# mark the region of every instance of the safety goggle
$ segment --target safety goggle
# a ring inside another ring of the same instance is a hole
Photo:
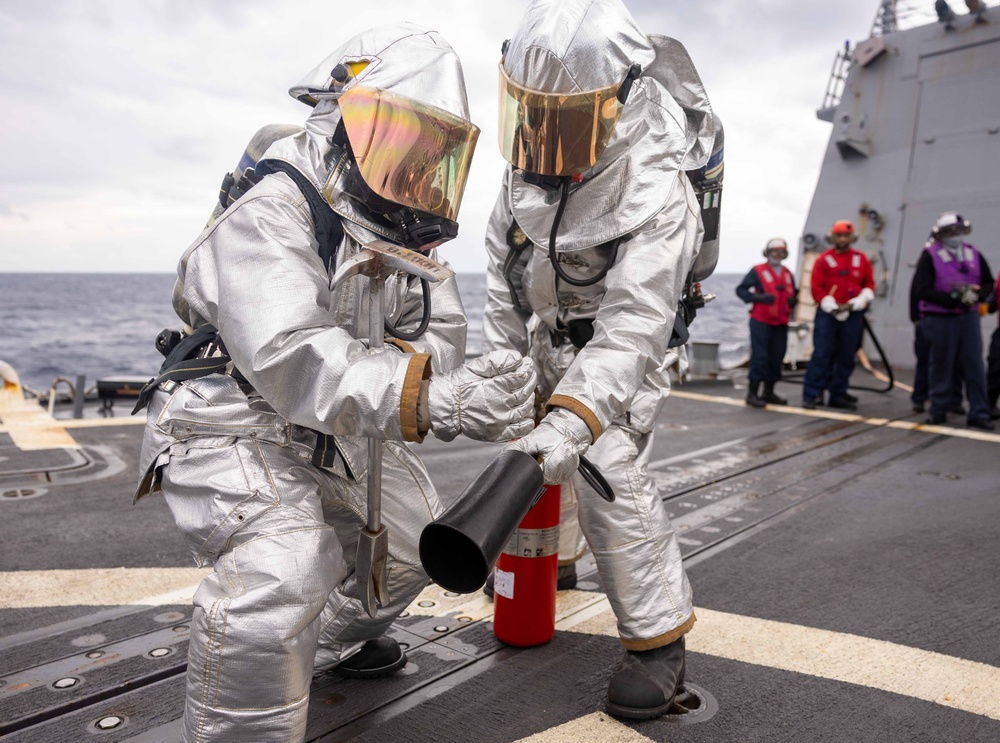
[[[375,193],[389,201],[453,221],[457,219],[480,129],[470,122],[442,109],[384,90],[357,85],[339,95],[339,105],[343,122],[362,178]]]

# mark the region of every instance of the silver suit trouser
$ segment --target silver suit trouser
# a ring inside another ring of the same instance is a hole
[[[286,446],[244,438],[212,439],[201,449],[196,439],[174,444],[161,475],[161,487],[174,518],[199,563],[214,563],[214,570],[197,589],[191,631],[183,741],[190,743],[298,742],[305,736],[310,684],[316,658],[322,664],[346,657],[364,641],[381,635],[428,582],[419,562],[417,543],[422,527],[442,511],[439,501],[421,461],[402,444],[387,442],[383,464],[382,520],[390,532],[388,588],[391,601],[370,619],[355,596],[353,567],[357,538],[366,514],[366,485],[313,466],[308,460],[309,451],[292,443]]]
[[[669,644],[686,632],[693,622],[692,592],[683,567],[679,546],[657,487],[647,472],[653,437],[652,433],[644,433],[613,423],[584,455],[602,472],[616,494],[615,502],[609,503],[600,498],[577,474],[574,478],[580,527],[594,555],[604,588],[617,618],[621,642],[626,649],[640,651]]]

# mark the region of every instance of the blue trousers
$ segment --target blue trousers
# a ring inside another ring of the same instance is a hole
[[[1000,398],[1000,327],[992,333],[987,362],[987,387],[988,401],[992,407],[996,407],[997,403]]]
[[[820,397],[825,389],[829,389],[831,401],[841,398],[847,393],[849,379],[854,368],[856,353],[859,347],[863,330],[863,312],[851,312],[843,322],[838,321],[833,315],[820,311],[815,316],[813,339],[813,353],[807,368],[804,382],[803,399],[814,400]]]
[[[787,347],[787,325],[774,326],[751,318],[749,322],[750,330],[751,352],[749,367],[749,379],[750,383],[765,382],[778,382],[782,376],[782,366]]]
[[[930,413],[934,415],[947,413],[953,401],[955,372],[959,368],[964,378],[969,405],[968,420],[988,420],[990,408],[987,401],[985,372],[979,316],[977,312],[967,312],[954,315],[927,315],[921,320],[923,333],[928,342],[930,350],[929,358]]]
[[[922,325],[919,321],[915,326],[914,342],[913,346],[916,359],[916,364],[914,372],[913,391],[910,398],[913,403],[925,403],[930,397],[929,366],[930,346],[924,334]],[[961,407],[963,396],[963,382],[962,369],[956,366],[953,382],[952,400],[949,409]]]

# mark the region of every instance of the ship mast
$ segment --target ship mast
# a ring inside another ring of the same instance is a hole
[[[873,23],[870,35],[871,37],[882,36],[892,33],[898,30],[896,7],[896,0],[882,0]]]

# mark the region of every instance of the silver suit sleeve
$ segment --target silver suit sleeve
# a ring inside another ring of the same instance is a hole
[[[583,405],[595,417],[589,422],[605,431],[612,421],[627,410],[647,375],[663,365],[685,279],[700,244],[702,228],[696,199],[687,178],[679,175],[675,180],[664,210],[632,233],[632,238],[622,245],[618,259],[605,278],[605,292],[595,319],[593,339],[580,351],[554,391],[552,403],[579,412],[578,405]]]
[[[328,286],[328,276],[317,252],[312,223],[302,197],[288,184],[271,178],[270,188],[261,188],[218,221],[188,253],[183,279],[184,297],[192,311],[217,327],[236,366],[274,410],[296,424],[331,434],[393,439],[404,439],[405,418],[411,405],[415,430],[415,387],[426,373],[427,357],[421,354],[378,353],[374,355],[338,321],[335,298]]]

